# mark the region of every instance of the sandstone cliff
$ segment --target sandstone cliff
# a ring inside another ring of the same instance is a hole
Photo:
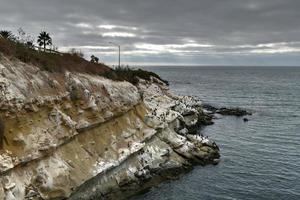
[[[8,200],[39,199],[123,199],[135,193],[181,173],[195,164],[212,164],[219,158],[218,147],[214,142],[195,134],[199,126],[207,121],[206,117],[202,110],[201,102],[191,97],[184,97],[172,95],[164,83],[155,78],[150,81],[140,80],[139,84],[135,86],[127,82],[116,82],[94,75],[79,73],[49,73],[41,70],[37,67],[17,61],[12,61],[3,56],[0,60],[0,108],[1,124],[3,131],[0,136],[3,146],[0,153],[0,199]]]

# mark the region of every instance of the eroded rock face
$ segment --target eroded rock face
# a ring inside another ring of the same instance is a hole
[[[174,96],[169,92],[167,87],[157,79],[147,82],[143,80],[136,86],[126,82],[115,82],[96,76],[74,73],[57,74],[42,72],[36,67],[3,58],[0,62],[0,83],[1,94],[0,113],[2,120],[5,125],[3,147],[0,153],[0,199],[9,200],[32,199],[124,199],[139,191],[156,184],[166,179],[173,178],[195,164],[214,164],[219,157],[219,151],[217,145],[208,139],[196,134],[198,128],[203,125],[204,114],[201,107],[201,102],[191,97]]]

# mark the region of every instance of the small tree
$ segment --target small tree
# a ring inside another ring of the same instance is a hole
[[[39,46],[43,46],[44,52],[46,51],[46,46],[48,45],[52,45],[52,39],[49,34],[50,33],[48,33],[44,31],[42,31],[38,37],[37,43],[38,41]]]
[[[70,49],[68,53],[72,55],[73,56],[77,56],[81,58],[85,57],[84,56],[84,55],[81,51],[74,48]]]
[[[34,39],[35,41],[34,37],[33,37],[25,32],[23,29],[23,28],[20,27],[18,30],[18,40],[19,42],[24,44],[28,47],[30,48],[34,48]]]
[[[16,39],[15,38],[15,37],[11,31],[3,30],[0,31],[0,36],[5,39],[12,40]]]
[[[17,31],[18,31],[18,39],[21,43],[25,43],[26,39],[26,34],[24,30],[20,27]]]
[[[91,62],[94,63],[98,63],[99,62],[99,58],[93,55],[91,57]]]
[[[29,48],[32,49],[34,49],[34,45],[32,41],[27,41],[25,45]]]

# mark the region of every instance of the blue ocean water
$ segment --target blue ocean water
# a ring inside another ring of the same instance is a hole
[[[215,120],[215,125],[206,128],[201,132],[216,141],[221,150],[222,160],[218,166],[197,167],[193,170],[178,180],[164,183],[145,194],[132,199],[137,200],[195,200],[228,199],[251,200],[264,199],[277,200],[281,199],[294,200],[300,200],[300,68],[292,67],[148,67],[148,69],[157,73],[165,79],[169,80],[171,89],[174,93],[199,97],[203,102],[218,106],[236,106],[254,111],[254,116],[249,117],[250,121],[245,124],[240,118],[232,117],[221,117]]]

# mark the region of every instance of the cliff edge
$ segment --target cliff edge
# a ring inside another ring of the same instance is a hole
[[[1,54],[0,63],[0,126],[0,140],[2,145],[0,155],[0,199],[8,200],[33,199],[125,199],[164,180],[176,177],[196,164],[215,164],[219,157],[219,149],[213,141],[196,134],[199,127],[206,124],[209,120],[203,111],[201,102],[191,97],[176,96],[170,93],[166,84],[154,77],[146,81],[141,78],[135,86],[128,82],[113,81],[100,76],[76,72],[70,72],[60,73],[43,71],[38,67],[5,57]]]

